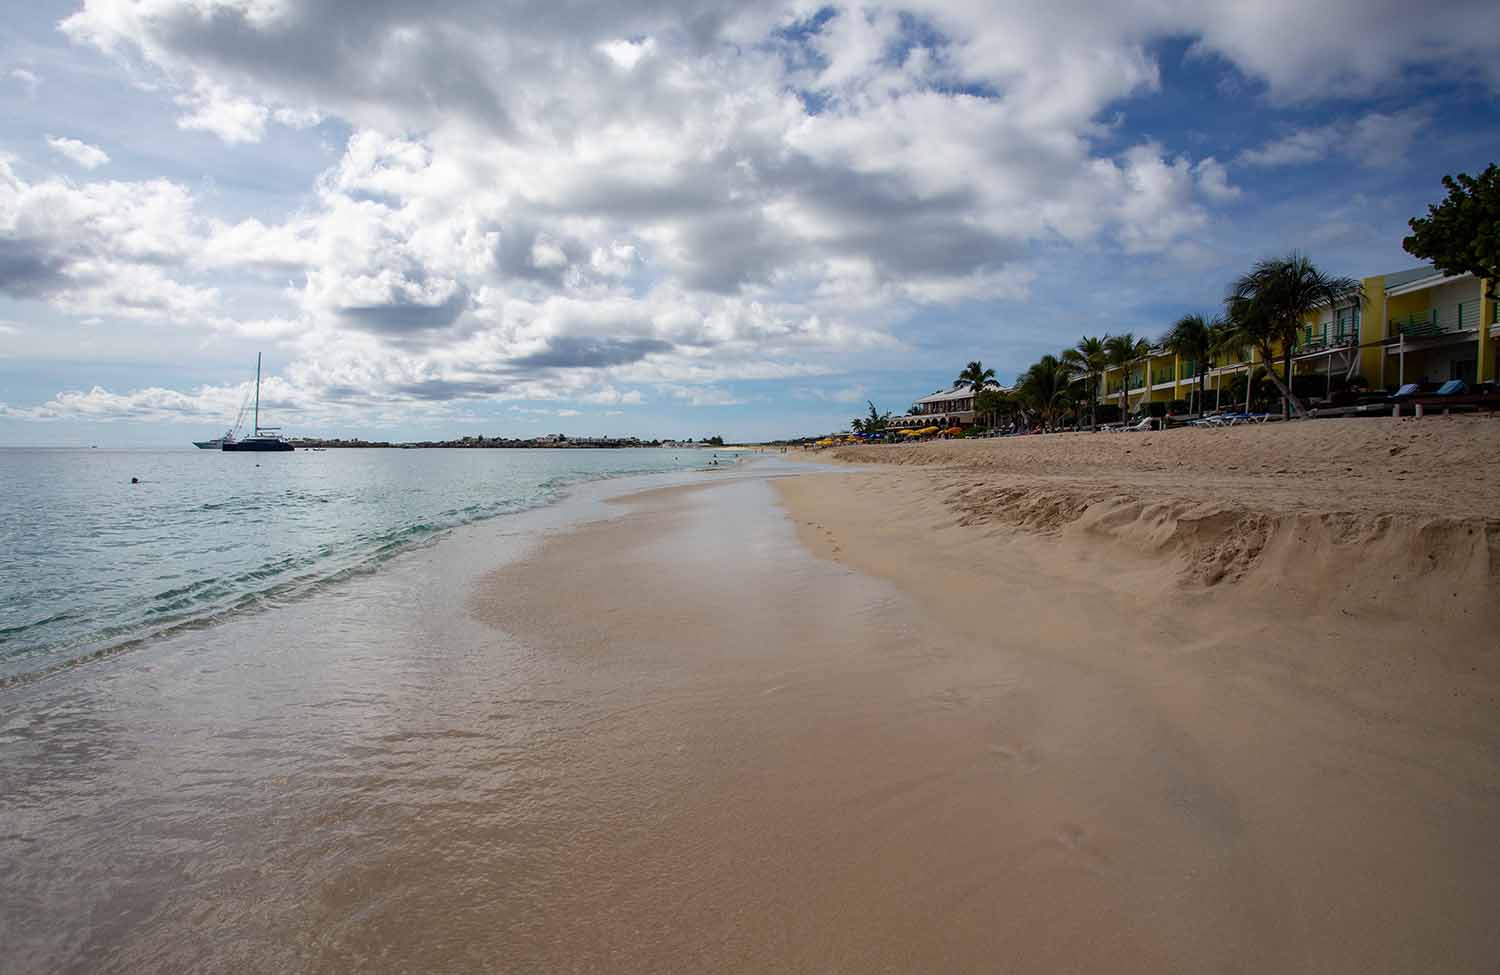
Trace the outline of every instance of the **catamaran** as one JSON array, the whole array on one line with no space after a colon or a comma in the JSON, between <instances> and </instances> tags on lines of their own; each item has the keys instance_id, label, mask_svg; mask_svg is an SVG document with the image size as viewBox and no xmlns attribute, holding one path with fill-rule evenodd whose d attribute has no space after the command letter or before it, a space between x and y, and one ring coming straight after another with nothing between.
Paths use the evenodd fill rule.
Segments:
<instances>
[{"instance_id":1,"label":"catamaran","mask_svg":"<svg viewBox=\"0 0 1500 975\"><path fill-rule=\"evenodd\" d=\"M295 448L281 435L278 428L261 428L258 423L261 368L261 356L258 352L257 363L252 435L242 438L234 438L231 432L221 439L221 451L251 451L258 452L291 451Z\"/></svg>"},{"instance_id":2,"label":"catamaran","mask_svg":"<svg viewBox=\"0 0 1500 975\"><path fill-rule=\"evenodd\" d=\"M248 390L242 401L233 425L229 428L219 437L203 441L194 441L194 445L201 449L220 450L224 442L236 440L250 406L250 394Z\"/></svg>"}]
</instances>

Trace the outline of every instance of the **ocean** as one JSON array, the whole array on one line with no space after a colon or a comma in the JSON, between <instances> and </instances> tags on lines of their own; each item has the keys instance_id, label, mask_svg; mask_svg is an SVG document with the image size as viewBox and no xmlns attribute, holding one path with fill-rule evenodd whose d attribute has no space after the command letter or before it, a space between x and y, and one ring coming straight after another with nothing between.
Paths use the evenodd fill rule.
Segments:
<instances>
[{"instance_id":1,"label":"ocean","mask_svg":"<svg viewBox=\"0 0 1500 975\"><path fill-rule=\"evenodd\" d=\"M580 482L703 467L713 456L710 451L655 449L341 449L273 454L246 454L192 449L74 449L12 448L0 451L0 688L145 645L156 638L205 627L313 595L467 524L548 505Z\"/></svg>"}]
</instances>

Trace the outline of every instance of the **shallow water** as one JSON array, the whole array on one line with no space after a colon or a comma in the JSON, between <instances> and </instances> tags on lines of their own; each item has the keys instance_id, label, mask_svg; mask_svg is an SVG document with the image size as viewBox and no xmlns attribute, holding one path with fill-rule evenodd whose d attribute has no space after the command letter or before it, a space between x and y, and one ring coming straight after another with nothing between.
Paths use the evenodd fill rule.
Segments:
<instances>
[{"instance_id":1,"label":"shallow water","mask_svg":"<svg viewBox=\"0 0 1500 975\"><path fill-rule=\"evenodd\" d=\"M617 479L573 488L565 503L460 527L430 545L406 550L373 571L292 600L0 691L0 971L45 972L408 970L392 959L430 958L429 971L506 970L504 945L474 933L493 929L497 917L543 916L555 867L566 859L580 824L608 814L592 757L578 754L581 733L609 702L585 691L578 670L472 618L469 602L477 578L559 529L617 513L601 499L622 491L737 475L681 473Z\"/></svg>"},{"instance_id":2,"label":"shallow water","mask_svg":"<svg viewBox=\"0 0 1500 975\"><path fill-rule=\"evenodd\" d=\"M0 461L0 686L28 679L177 630L203 626L300 597L356 574L370 571L391 557L457 526L550 503L574 483L623 475L700 468L712 455L694 450L447 450L358 449L256 455L191 449L164 450L3 449Z\"/></svg>"}]
</instances>

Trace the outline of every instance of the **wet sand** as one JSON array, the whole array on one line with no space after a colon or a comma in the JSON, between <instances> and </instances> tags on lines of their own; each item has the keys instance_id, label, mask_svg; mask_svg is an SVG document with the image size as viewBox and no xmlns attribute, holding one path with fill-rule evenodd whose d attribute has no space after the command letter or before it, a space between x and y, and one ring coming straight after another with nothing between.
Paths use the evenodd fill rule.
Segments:
<instances>
[{"instance_id":1,"label":"wet sand","mask_svg":"<svg viewBox=\"0 0 1500 975\"><path fill-rule=\"evenodd\" d=\"M603 734L623 781L619 836L591 836L581 843L548 925L559 953L548 964L628 971L1168 971L1388 972L1480 970L1500 954L1491 906L1500 892L1500 761L1494 644L1444 646L1444 625L1392 610L1320 608L1251 582L1215 593L1182 591L1176 564L1081 540L969 528L933 494L927 475L885 472L803 476L773 483L790 525L761 482L629 498L629 517L556 540L527 561L496 574L476 598L477 611L522 640L592 662L621 705Z\"/></svg>"},{"instance_id":2,"label":"wet sand","mask_svg":"<svg viewBox=\"0 0 1500 975\"><path fill-rule=\"evenodd\" d=\"M9 972L1060 972L1448 972L1486 970L1500 954L1493 907L1500 895L1500 716L1495 643L1474 640L1472 592L1438 612L1358 595L1306 598L1248 571L1232 585L1185 585L1180 558L1098 533L1041 533L973 520L941 492L952 472L877 470L778 478L770 460L701 485L637 493L589 510L587 524L530 536L500 568L504 518L331 594L101 669L90 681L44 682L7 697L0 721L0 940Z\"/></svg>"}]
</instances>

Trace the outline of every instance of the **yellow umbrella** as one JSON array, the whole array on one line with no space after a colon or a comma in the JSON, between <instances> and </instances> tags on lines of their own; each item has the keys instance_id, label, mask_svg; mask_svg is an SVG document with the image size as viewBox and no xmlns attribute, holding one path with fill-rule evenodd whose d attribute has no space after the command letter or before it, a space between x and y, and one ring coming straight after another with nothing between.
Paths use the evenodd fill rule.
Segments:
<instances>
[{"instance_id":1,"label":"yellow umbrella","mask_svg":"<svg viewBox=\"0 0 1500 975\"><path fill-rule=\"evenodd\" d=\"M930 435L940 432L940 428L933 426L928 426L916 432L921 435Z\"/></svg>"}]
</instances>

